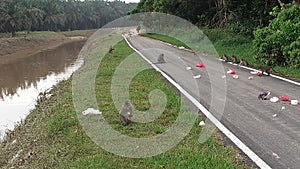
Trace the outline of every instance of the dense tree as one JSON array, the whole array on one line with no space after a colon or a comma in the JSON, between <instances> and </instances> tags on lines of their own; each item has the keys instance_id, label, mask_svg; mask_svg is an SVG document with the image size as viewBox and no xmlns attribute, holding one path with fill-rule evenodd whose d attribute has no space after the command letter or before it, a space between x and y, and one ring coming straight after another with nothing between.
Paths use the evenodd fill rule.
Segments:
<instances>
[{"instance_id":1,"label":"dense tree","mask_svg":"<svg viewBox=\"0 0 300 169\"><path fill-rule=\"evenodd\" d=\"M226 0L141 0L135 9L131 11L131 13L155 11L160 12L171 14L184 18L190 21L194 24L202 26L215 27L229 27L238 32L243 33L247 35L252 35L253 30L259 27L266 26L269 22L269 20L275 18L268 13L275 7L283 4L292 2L292 0Z\"/></svg>"},{"instance_id":2,"label":"dense tree","mask_svg":"<svg viewBox=\"0 0 300 169\"><path fill-rule=\"evenodd\" d=\"M83 0L85 1L77 0L2 0L0 3L0 32L10 32L14 36L16 31L25 30L28 32L35 30L49 30L53 31L66 30L85 29L98 28L113 20L124 16L137 5L133 3L128 4L124 2L120 1L91 0Z\"/></svg>"}]
</instances>

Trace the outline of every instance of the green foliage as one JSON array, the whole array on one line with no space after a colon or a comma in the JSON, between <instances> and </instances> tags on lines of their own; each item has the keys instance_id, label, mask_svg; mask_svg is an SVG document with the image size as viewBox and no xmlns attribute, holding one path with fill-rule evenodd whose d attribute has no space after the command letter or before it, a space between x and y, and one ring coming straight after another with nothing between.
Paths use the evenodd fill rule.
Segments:
<instances>
[{"instance_id":1,"label":"green foliage","mask_svg":"<svg viewBox=\"0 0 300 169\"><path fill-rule=\"evenodd\" d=\"M254 33L255 38L254 43L257 53L257 59L262 62L269 65L288 65L293 66L299 68L300 66L300 33L300 6L296 5L287 5L286 8L279 12L275 12L279 10L276 7L272 13L272 15L278 16L270 22L269 26L261 29L257 29Z\"/></svg>"},{"instance_id":2,"label":"green foliage","mask_svg":"<svg viewBox=\"0 0 300 169\"><path fill-rule=\"evenodd\" d=\"M248 36L253 36L253 30L258 27L262 27L266 26L269 22L269 20L274 18L274 16L269 15L273 8L280 6L278 0L264 0L266 1L258 0L141 0L137 7L131 13L144 12L159 12L171 14L181 17L188 20L194 24L211 28L229 28L237 33L242 34ZM291 3L293 0L280 0L284 3Z\"/></svg>"},{"instance_id":3,"label":"green foliage","mask_svg":"<svg viewBox=\"0 0 300 169\"><path fill-rule=\"evenodd\" d=\"M134 3L129 4L119 1L112 1L97 0L81 1L41 0L6 0L4 1L0 1L0 32L10 32L14 36L16 31L21 31L25 30L29 33L31 31L60 31L84 29L93 29L98 28L113 20L126 15L135 5Z\"/></svg>"}]
</instances>

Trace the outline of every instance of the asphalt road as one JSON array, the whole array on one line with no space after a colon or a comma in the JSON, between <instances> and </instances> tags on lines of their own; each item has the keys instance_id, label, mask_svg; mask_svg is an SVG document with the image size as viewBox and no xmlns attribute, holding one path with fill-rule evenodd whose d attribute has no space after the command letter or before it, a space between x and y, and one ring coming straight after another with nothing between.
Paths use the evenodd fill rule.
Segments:
<instances>
[{"instance_id":1,"label":"asphalt road","mask_svg":"<svg viewBox=\"0 0 300 169\"><path fill-rule=\"evenodd\" d=\"M300 105L295 106L285 102L272 103L268 100L262 101L257 98L258 94L262 91L269 90L271 93L269 97L286 95L293 99L300 99L300 86L293 84L268 76L259 77L254 75L254 80L247 80L250 75L250 71L243 68L219 61L217 58L202 54L195 54L187 51L178 49L155 40L149 38L137 36L133 36L128 39L131 44L145 56L154 63L157 63L157 58L160 53L164 53L165 57L166 63L162 64L156 64L160 69L170 76L187 91L192 95L213 114L217 117L219 117L221 122L243 142L271 167L280 169L287 168L293 168L298 169L300 166ZM232 75L226 74L228 69L235 70L240 79L234 79ZM196 68L195 65L200 61L206 64L206 68ZM197 75L202 75L198 80L193 78ZM196 80L197 86L193 85L192 81ZM192 70L186 70L186 67L192 67ZM223 74L228 77L222 78Z\"/></svg>"}]
</instances>

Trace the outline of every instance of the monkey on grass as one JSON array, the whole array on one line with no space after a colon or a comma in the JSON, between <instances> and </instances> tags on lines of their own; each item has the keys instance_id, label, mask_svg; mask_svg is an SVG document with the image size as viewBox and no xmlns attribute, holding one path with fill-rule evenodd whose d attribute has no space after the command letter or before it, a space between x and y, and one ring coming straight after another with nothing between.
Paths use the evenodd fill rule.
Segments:
<instances>
[{"instance_id":1,"label":"monkey on grass","mask_svg":"<svg viewBox=\"0 0 300 169\"><path fill-rule=\"evenodd\" d=\"M120 118L120 123L124 126L126 126L130 124L131 123L131 119L133 115L132 108L132 107L129 102L130 101L125 101L125 102L119 114Z\"/></svg>"}]
</instances>

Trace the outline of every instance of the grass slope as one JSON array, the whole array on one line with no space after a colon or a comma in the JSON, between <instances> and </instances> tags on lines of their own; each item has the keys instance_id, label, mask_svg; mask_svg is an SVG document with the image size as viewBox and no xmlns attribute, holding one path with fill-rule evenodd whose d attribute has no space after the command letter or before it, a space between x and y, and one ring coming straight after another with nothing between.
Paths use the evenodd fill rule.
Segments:
<instances>
[{"instance_id":1,"label":"grass slope","mask_svg":"<svg viewBox=\"0 0 300 169\"><path fill-rule=\"evenodd\" d=\"M245 37L241 35L235 34L229 30L223 29L207 29L205 28L201 30L208 36L210 40L213 44L219 55L220 56L224 55L225 54L228 56L236 55L238 59L244 58L248 61L250 65L255 68L262 64L256 61L254 57L256 55L254 47L252 43L252 39ZM273 66L272 69L273 73L280 74L287 77L292 78L299 80L300 80L300 69L292 68L294 67ZM184 46L183 43L175 39L165 36L154 34L143 34L143 36L147 36L156 39L169 43L179 46Z\"/></svg>"},{"instance_id":2,"label":"grass slope","mask_svg":"<svg viewBox=\"0 0 300 169\"><path fill-rule=\"evenodd\" d=\"M197 125L200 119L196 121L191 131L187 137L175 147L168 151L159 155L151 157L138 159L121 157L105 151L100 148L86 135L78 121L72 102L71 79L62 82L50 92L54 94L49 100L43 97L40 99L36 108L20 126L16 128L15 132L9 135L7 142L1 144L0 153L0 166L3 168L18 167L29 168L198 168L246 168L237 152L230 147L224 147L219 135L216 133L203 144L198 143L198 139L201 128ZM134 52L122 41L115 46L114 53L106 56L102 61L96 77L96 90L99 107L102 110L106 120L111 124L113 128L125 134L138 137L152 136L164 132L172 123L177 116L180 104L180 98L174 88L167 84L161 75L152 69L143 71L136 76L130 85L130 96L134 105L139 109L145 110L149 107L148 96L149 92L154 89L161 89L167 96L168 100L166 108L162 116L153 122L145 124L134 123L126 127L119 125L118 113L113 104L110 93L111 81L115 69L125 57ZM18 153L18 157L12 161L10 160Z\"/></svg>"}]
</instances>

